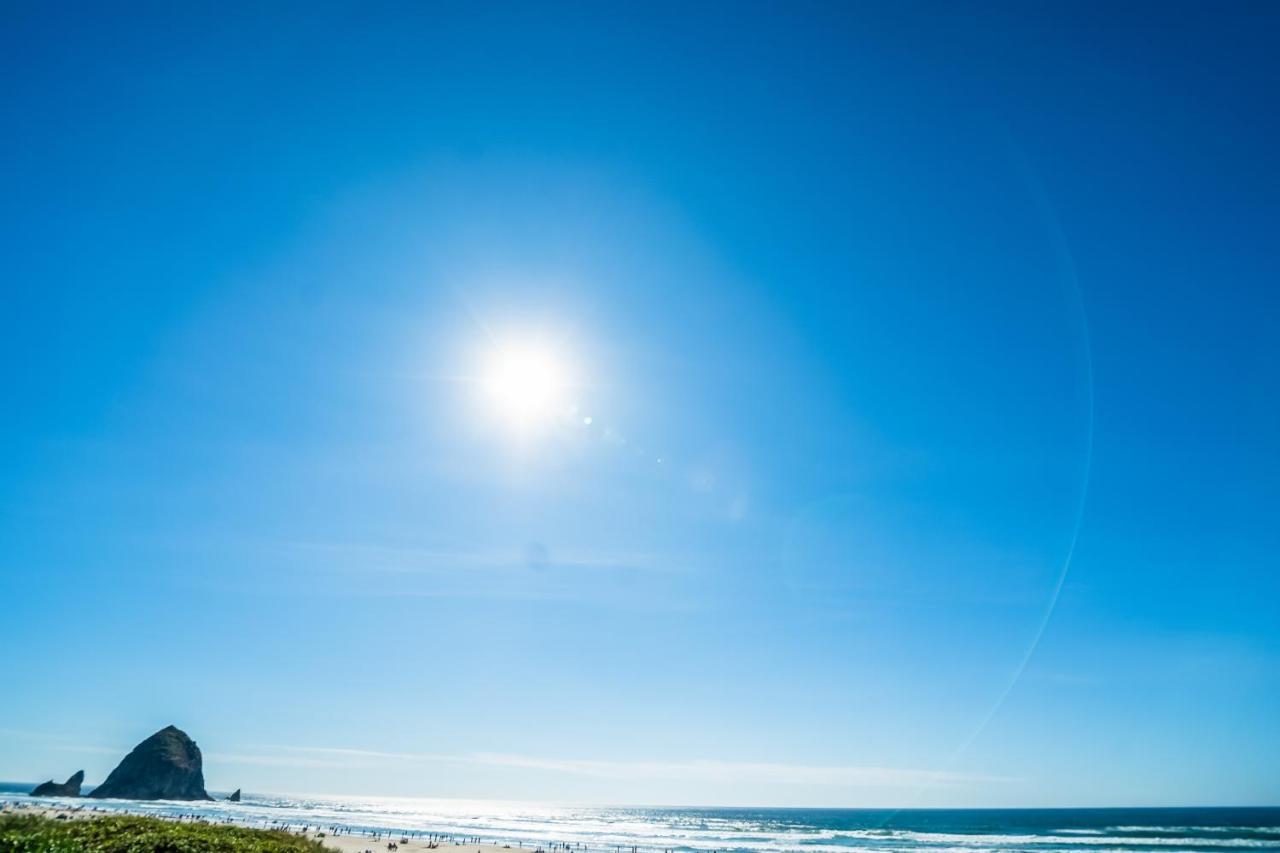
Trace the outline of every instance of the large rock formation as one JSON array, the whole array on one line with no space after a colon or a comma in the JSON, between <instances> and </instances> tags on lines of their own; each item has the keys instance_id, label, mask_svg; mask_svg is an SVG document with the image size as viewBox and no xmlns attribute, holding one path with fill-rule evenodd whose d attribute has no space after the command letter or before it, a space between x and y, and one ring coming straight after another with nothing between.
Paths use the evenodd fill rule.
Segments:
<instances>
[{"instance_id":1,"label":"large rock formation","mask_svg":"<svg viewBox=\"0 0 1280 853\"><path fill-rule=\"evenodd\" d=\"M233 802L241 802L241 789L237 788L227 799L228 801Z\"/></svg>"},{"instance_id":2,"label":"large rock formation","mask_svg":"<svg viewBox=\"0 0 1280 853\"><path fill-rule=\"evenodd\" d=\"M211 800L205 789L202 768L202 757L197 745L182 731L171 725L154 734L135 747L111 773L103 784L91 791L89 796L97 798L200 800Z\"/></svg>"},{"instance_id":3,"label":"large rock formation","mask_svg":"<svg viewBox=\"0 0 1280 853\"><path fill-rule=\"evenodd\" d=\"M56 783L52 780L42 783L30 792L32 796L48 796L79 797L85 771L81 770L75 773L63 784Z\"/></svg>"}]
</instances>

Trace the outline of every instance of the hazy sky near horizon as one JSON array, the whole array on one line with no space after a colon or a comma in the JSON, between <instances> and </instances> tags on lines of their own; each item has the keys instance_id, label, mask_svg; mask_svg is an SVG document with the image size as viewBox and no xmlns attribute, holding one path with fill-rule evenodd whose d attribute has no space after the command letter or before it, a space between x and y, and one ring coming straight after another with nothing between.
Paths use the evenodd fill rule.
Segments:
<instances>
[{"instance_id":1,"label":"hazy sky near horizon","mask_svg":"<svg viewBox=\"0 0 1280 853\"><path fill-rule=\"evenodd\" d=\"M130 746L170 722L197 738L211 789L664 804L877 805L1275 804L1280 801L1280 365L1277 165L1280 7L1263 4L274 4L254 10L209 4L26 4L0 11L3 205L0 350L0 780L101 779ZM539 352L556 365L539 416L515 422L528 376L494 391L494 358Z\"/></svg>"}]
</instances>

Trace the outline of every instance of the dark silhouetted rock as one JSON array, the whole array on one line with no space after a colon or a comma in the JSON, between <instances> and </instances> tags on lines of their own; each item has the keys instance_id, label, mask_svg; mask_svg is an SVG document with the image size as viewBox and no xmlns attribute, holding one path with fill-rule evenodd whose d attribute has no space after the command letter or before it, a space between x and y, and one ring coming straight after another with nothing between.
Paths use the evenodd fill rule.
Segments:
<instances>
[{"instance_id":1,"label":"dark silhouetted rock","mask_svg":"<svg viewBox=\"0 0 1280 853\"><path fill-rule=\"evenodd\" d=\"M135 747L111 773L105 782L90 792L89 796L97 798L200 800L211 800L204 787L201 754L195 742L182 731L171 725L154 734Z\"/></svg>"},{"instance_id":2,"label":"dark silhouetted rock","mask_svg":"<svg viewBox=\"0 0 1280 853\"><path fill-rule=\"evenodd\" d=\"M48 796L79 797L85 771L81 770L75 773L63 784L56 783L52 780L40 784L31 792L31 796Z\"/></svg>"},{"instance_id":3,"label":"dark silhouetted rock","mask_svg":"<svg viewBox=\"0 0 1280 853\"><path fill-rule=\"evenodd\" d=\"M241 802L241 789L236 789L227 799L228 801L235 802Z\"/></svg>"}]
</instances>

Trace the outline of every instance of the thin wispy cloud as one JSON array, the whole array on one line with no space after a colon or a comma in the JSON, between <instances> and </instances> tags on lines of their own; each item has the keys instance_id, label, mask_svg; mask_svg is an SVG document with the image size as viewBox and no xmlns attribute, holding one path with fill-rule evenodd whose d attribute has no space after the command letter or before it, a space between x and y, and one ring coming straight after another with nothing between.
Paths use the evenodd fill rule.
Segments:
<instances>
[{"instance_id":1,"label":"thin wispy cloud","mask_svg":"<svg viewBox=\"0 0 1280 853\"><path fill-rule=\"evenodd\" d=\"M890 768L867 766L794 765L777 763L700 760L676 762L575 760L551 759L517 755L480 753L468 756L470 762L498 766L556 771L578 775L614 779L666 779L690 781L744 781L810 785L849 786L898 786L907 787L977 781L1008 781L999 778L943 771Z\"/></svg>"},{"instance_id":2,"label":"thin wispy cloud","mask_svg":"<svg viewBox=\"0 0 1280 853\"><path fill-rule=\"evenodd\" d=\"M506 600L571 602L629 609L691 610L696 605L690 584L713 561L694 552L663 552L532 541L498 547L452 549L425 545L311 540L252 543L246 548L269 556L275 566L306 573L309 590L349 596L475 600Z\"/></svg>"},{"instance_id":3,"label":"thin wispy cloud","mask_svg":"<svg viewBox=\"0 0 1280 853\"><path fill-rule=\"evenodd\" d=\"M911 788L978 782L1010 782L1015 780L1004 777L950 771L854 765L816 765L708 760L674 761L638 761L554 758L507 753L478 753L456 754L392 752L346 748L290 746L276 746L269 749L294 754L274 757L264 756L257 763L312 765L304 762L322 761L324 766L365 767L391 763L422 763L482 766L557 773L602 779L625 780L661 780L715 782L755 782L788 785L811 785L837 787L877 786ZM331 756L327 759L307 759L305 755Z\"/></svg>"},{"instance_id":4,"label":"thin wispy cloud","mask_svg":"<svg viewBox=\"0 0 1280 853\"><path fill-rule=\"evenodd\" d=\"M206 763L274 767L351 769L354 765L348 761L319 759L288 755L284 756L218 752L204 754Z\"/></svg>"},{"instance_id":5,"label":"thin wispy cloud","mask_svg":"<svg viewBox=\"0 0 1280 853\"><path fill-rule=\"evenodd\" d=\"M60 751L95 754L109 754L118 755L128 751L128 747L115 747L100 745L85 745L76 738L68 735L22 729L8 728L0 728L0 739L43 742L47 743L49 749Z\"/></svg>"},{"instance_id":6,"label":"thin wispy cloud","mask_svg":"<svg viewBox=\"0 0 1280 853\"><path fill-rule=\"evenodd\" d=\"M523 548L443 549L406 545L389 545L355 542L302 541L286 543L281 547L284 551L322 558L335 568L356 572L374 572L422 574L539 569L555 569L589 571L634 571L669 573L687 570L691 559L643 552L551 547L541 543L528 543Z\"/></svg>"}]
</instances>

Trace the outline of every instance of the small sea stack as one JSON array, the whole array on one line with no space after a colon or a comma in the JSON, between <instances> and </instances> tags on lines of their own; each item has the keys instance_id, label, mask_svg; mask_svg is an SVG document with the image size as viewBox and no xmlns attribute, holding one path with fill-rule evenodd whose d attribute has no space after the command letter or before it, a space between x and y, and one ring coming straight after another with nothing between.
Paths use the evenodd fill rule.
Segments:
<instances>
[{"instance_id":1,"label":"small sea stack","mask_svg":"<svg viewBox=\"0 0 1280 853\"><path fill-rule=\"evenodd\" d=\"M227 796L227 801L234 802L241 802L241 789L237 788L228 798Z\"/></svg>"},{"instance_id":2,"label":"small sea stack","mask_svg":"<svg viewBox=\"0 0 1280 853\"><path fill-rule=\"evenodd\" d=\"M31 791L31 796L46 796L79 797L81 793L81 787L84 777L84 771L80 770L67 779L65 783L59 784L51 780L41 783Z\"/></svg>"}]
</instances>

